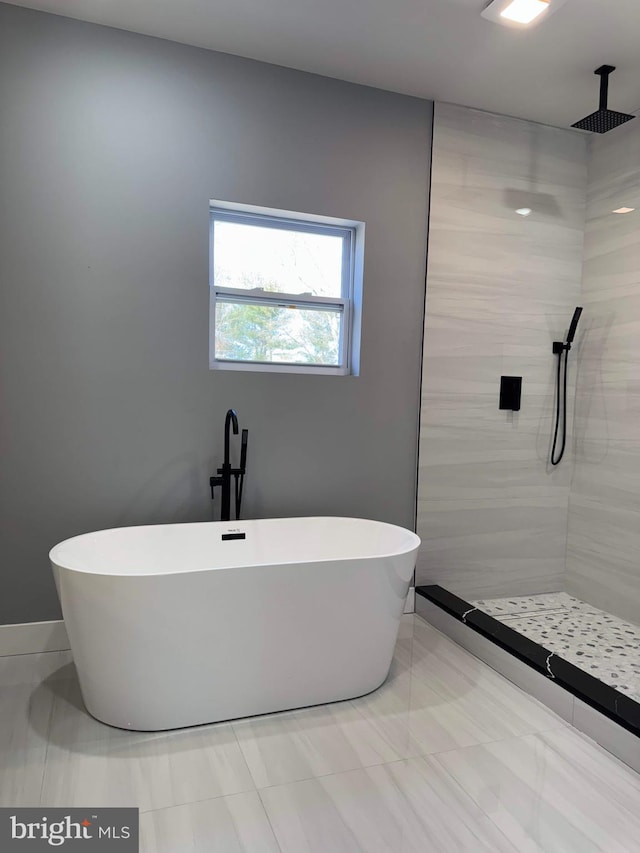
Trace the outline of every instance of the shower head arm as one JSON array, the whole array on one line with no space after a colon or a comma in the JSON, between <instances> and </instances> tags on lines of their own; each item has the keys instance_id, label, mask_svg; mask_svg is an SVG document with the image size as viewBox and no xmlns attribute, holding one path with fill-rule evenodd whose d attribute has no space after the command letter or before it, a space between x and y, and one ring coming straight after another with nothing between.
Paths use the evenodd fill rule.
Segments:
<instances>
[{"instance_id":1,"label":"shower head arm","mask_svg":"<svg viewBox=\"0 0 640 853\"><path fill-rule=\"evenodd\" d=\"M600 99L599 110L606 110L608 103L608 79L610 74L615 70L615 66L604 65L594 71L595 74L600 76Z\"/></svg>"}]
</instances>

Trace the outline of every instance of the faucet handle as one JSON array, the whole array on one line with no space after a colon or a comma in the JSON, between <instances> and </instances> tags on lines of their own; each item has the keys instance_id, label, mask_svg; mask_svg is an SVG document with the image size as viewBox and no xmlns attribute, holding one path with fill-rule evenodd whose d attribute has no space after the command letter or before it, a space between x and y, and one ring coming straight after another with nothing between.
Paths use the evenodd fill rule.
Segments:
<instances>
[{"instance_id":1,"label":"faucet handle","mask_svg":"<svg viewBox=\"0 0 640 853\"><path fill-rule=\"evenodd\" d=\"M217 477L211 476L209 481L211 490L211 499L214 500L214 487L222 485L222 477Z\"/></svg>"}]
</instances>

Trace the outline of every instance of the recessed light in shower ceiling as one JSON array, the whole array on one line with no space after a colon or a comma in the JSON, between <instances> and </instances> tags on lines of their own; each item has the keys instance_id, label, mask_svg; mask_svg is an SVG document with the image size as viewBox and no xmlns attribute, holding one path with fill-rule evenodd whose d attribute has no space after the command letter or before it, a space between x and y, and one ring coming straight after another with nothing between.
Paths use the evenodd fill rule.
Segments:
<instances>
[{"instance_id":1,"label":"recessed light in shower ceiling","mask_svg":"<svg viewBox=\"0 0 640 853\"><path fill-rule=\"evenodd\" d=\"M492 0L480 14L485 18L494 22L509 26L523 27L542 21L564 4L565 0Z\"/></svg>"}]
</instances>

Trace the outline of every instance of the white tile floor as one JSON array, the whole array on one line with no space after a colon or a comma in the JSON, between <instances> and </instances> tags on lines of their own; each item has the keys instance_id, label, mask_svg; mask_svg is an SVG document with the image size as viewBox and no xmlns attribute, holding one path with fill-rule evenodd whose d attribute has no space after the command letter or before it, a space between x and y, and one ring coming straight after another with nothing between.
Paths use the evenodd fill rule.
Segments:
<instances>
[{"instance_id":1,"label":"white tile floor","mask_svg":"<svg viewBox=\"0 0 640 853\"><path fill-rule=\"evenodd\" d=\"M0 805L139 806L141 810L141 850L145 853L272 853L414 853L457 853L461 851L553 851L559 853L640 850L640 777L523 692L416 616L405 616L390 678L376 693L353 701L169 733L142 734L111 729L90 718L84 710L68 652L0 658Z\"/></svg>"},{"instance_id":2,"label":"white tile floor","mask_svg":"<svg viewBox=\"0 0 640 853\"><path fill-rule=\"evenodd\" d=\"M640 627L599 609L566 593L553 593L528 596L474 601L473 605L541 645L549 651L577 666L610 686L640 702Z\"/></svg>"}]
</instances>

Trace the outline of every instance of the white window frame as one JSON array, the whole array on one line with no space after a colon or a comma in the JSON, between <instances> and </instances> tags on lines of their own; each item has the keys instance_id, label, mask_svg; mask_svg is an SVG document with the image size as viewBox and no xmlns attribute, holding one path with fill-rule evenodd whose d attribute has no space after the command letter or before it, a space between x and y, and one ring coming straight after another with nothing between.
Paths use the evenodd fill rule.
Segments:
<instances>
[{"instance_id":1,"label":"white window frame","mask_svg":"<svg viewBox=\"0 0 640 853\"><path fill-rule=\"evenodd\" d=\"M215 369L289 373L303 373L331 375L347 375L354 372L354 359L352 359L355 279L357 264L358 245L363 241L364 223L269 209L212 200L210 204L209 253L210 313L210 368ZM341 295L337 297L322 297L309 294L291 294L284 292L268 292L260 288L250 289L216 286L214 279L214 230L216 221L231 222L306 233L340 236L343 240ZM215 357L216 306L218 301L262 305L292 306L314 310L331 310L341 315L341 332L339 345L340 365L316 365L304 363L260 362L220 359Z\"/></svg>"}]
</instances>

